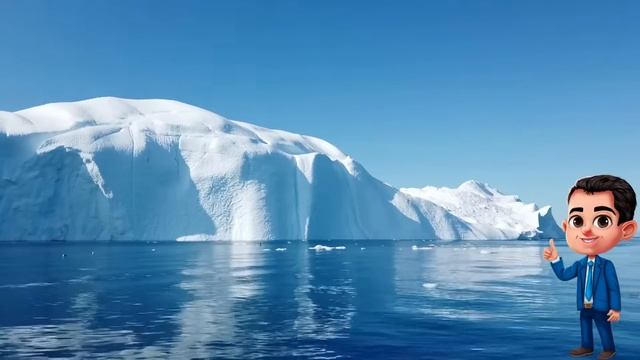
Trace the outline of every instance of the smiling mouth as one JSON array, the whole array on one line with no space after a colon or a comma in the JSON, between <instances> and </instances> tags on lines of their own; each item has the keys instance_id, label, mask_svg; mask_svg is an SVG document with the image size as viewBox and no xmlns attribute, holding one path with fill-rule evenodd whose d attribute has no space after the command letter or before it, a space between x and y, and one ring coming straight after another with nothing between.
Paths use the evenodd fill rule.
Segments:
<instances>
[{"instance_id":1,"label":"smiling mouth","mask_svg":"<svg viewBox=\"0 0 640 360\"><path fill-rule=\"evenodd\" d=\"M590 244L596 241L598 237L579 237L579 239L583 242L587 244Z\"/></svg>"}]
</instances>

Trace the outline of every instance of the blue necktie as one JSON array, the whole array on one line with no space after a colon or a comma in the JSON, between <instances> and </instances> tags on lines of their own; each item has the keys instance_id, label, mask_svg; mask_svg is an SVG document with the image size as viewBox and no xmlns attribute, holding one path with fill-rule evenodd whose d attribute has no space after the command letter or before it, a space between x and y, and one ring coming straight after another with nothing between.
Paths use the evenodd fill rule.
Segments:
<instances>
[{"instance_id":1,"label":"blue necktie","mask_svg":"<svg viewBox=\"0 0 640 360\"><path fill-rule=\"evenodd\" d=\"M593 294L592 286L593 268L594 262L590 260L588 262L587 276L585 293L585 297L587 301L591 301Z\"/></svg>"}]
</instances>

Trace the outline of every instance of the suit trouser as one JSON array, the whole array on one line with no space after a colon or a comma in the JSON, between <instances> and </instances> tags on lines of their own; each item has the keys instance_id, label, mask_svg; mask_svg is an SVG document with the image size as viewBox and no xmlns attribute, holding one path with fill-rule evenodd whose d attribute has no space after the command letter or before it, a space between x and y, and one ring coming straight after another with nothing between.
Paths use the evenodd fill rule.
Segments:
<instances>
[{"instance_id":1,"label":"suit trouser","mask_svg":"<svg viewBox=\"0 0 640 360\"><path fill-rule=\"evenodd\" d=\"M607 321L608 317L606 312L604 312L592 309L582 309L580 312L581 336L582 342L581 346L588 349L594 349L593 340L593 322L595 322L601 341L604 351L610 351L615 352L615 346L612 332L611 323Z\"/></svg>"}]
</instances>

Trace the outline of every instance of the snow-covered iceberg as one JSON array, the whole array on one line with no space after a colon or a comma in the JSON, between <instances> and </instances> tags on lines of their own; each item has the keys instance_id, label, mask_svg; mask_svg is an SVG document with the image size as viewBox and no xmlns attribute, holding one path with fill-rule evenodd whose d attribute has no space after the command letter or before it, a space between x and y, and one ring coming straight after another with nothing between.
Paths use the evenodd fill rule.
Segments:
<instances>
[{"instance_id":1,"label":"snow-covered iceberg","mask_svg":"<svg viewBox=\"0 0 640 360\"><path fill-rule=\"evenodd\" d=\"M129 100L107 97L69 103L53 103L12 113L0 111L0 240L247 240L288 239L427 239L540 238L559 235L560 231L547 207L539 209L533 204L523 204L516 197L499 194L496 190L476 183L466 183L457 189L397 189L374 178L356 161L331 144L321 139L229 120L206 110L171 100Z\"/></svg>"},{"instance_id":2,"label":"snow-covered iceberg","mask_svg":"<svg viewBox=\"0 0 640 360\"><path fill-rule=\"evenodd\" d=\"M401 192L416 199L420 199L434 203L444 208L453 215L469 224L474 230L476 237L492 239L534 239L563 236L553 217L550 206L539 208L535 203L524 203L515 195L506 195L485 183L471 180L461 184L458 188L436 187L428 186L420 189L412 188L400 188Z\"/></svg>"}]
</instances>

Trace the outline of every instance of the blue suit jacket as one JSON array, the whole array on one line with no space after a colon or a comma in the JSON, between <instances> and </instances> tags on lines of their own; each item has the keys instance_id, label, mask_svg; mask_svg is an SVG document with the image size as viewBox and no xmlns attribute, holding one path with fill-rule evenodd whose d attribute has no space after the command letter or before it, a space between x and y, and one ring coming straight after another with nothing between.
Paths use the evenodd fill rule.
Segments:
<instances>
[{"instance_id":1,"label":"blue suit jacket","mask_svg":"<svg viewBox=\"0 0 640 360\"><path fill-rule=\"evenodd\" d=\"M593 307L595 310L607 312L611 309L621 312L621 299L618 279L613 262L596 255L594 268L593 293ZM559 279L565 281L570 280L577 277L577 310L583 310L585 280L587 265L587 256L582 259L577 261L569 267L565 269L562 259L555 263L551 263L554 272Z\"/></svg>"}]
</instances>

